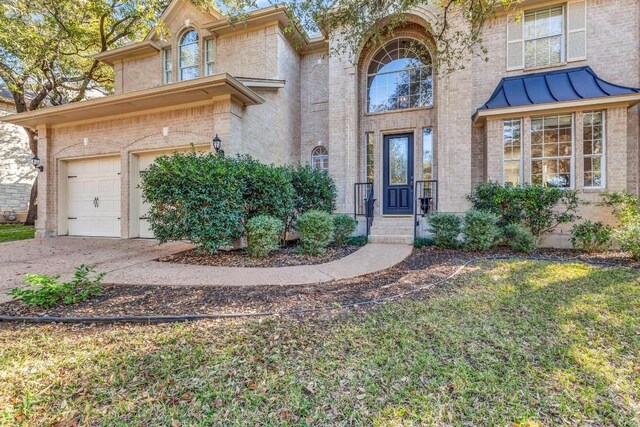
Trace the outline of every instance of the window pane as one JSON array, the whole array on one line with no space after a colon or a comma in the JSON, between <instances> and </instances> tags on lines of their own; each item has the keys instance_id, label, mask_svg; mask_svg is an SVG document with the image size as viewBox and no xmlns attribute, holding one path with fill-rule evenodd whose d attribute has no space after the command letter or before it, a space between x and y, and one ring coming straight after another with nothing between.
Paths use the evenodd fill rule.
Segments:
<instances>
[{"instance_id":1,"label":"window pane","mask_svg":"<svg viewBox=\"0 0 640 427\"><path fill-rule=\"evenodd\" d=\"M408 183L408 140L405 136L401 138L389 138L389 183L392 185L403 185Z\"/></svg>"},{"instance_id":2,"label":"window pane","mask_svg":"<svg viewBox=\"0 0 640 427\"><path fill-rule=\"evenodd\" d=\"M367 182L374 182L374 145L375 139L373 133L366 133L366 154Z\"/></svg>"},{"instance_id":3,"label":"window pane","mask_svg":"<svg viewBox=\"0 0 640 427\"><path fill-rule=\"evenodd\" d=\"M181 39L179 52L180 80L187 80L199 77L199 38L196 31L192 30L184 34Z\"/></svg>"},{"instance_id":4,"label":"window pane","mask_svg":"<svg viewBox=\"0 0 640 427\"><path fill-rule=\"evenodd\" d=\"M524 17L525 59L525 67L534 67L543 66L560 63L562 60L562 37L564 25L563 20L563 7L557 7L548 8L527 12Z\"/></svg>"},{"instance_id":5,"label":"window pane","mask_svg":"<svg viewBox=\"0 0 640 427\"><path fill-rule=\"evenodd\" d=\"M572 145L572 115L563 115L561 116L551 116L532 118L532 130L531 134L532 144L531 154L532 158L531 165L532 183L537 184L562 188L568 188L572 186L572 158L573 154ZM532 142L539 142L537 145Z\"/></svg>"},{"instance_id":6,"label":"window pane","mask_svg":"<svg viewBox=\"0 0 640 427\"><path fill-rule=\"evenodd\" d=\"M367 95L368 112L380 112L401 109L432 106L433 86L431 63L428 51L425 46L410 39L398 39L392 41L379 50L369 66L367 82L368 86Z\"/></svg>"},{"instance_id":7,"label":"window pane","mask_svg":"<svg viewBox=\"0 0 640 427\"><path fill-rule=\"evenodd\" d=\"M433 180L433 143L432 128L424 128L423 131L423 180Z\"/></svg>"},{"instance_id":8,"label":"window pane","mask_svg":"<svg viewBox=\"0 0 640 427\"><path fill-rule=\"evenodd\" d=\"M513 119L503 121L503 179L505 184L510 183L514 185L519 185L521 181L521 119Z\"/></svg>"},{"instance_id":9,"label":"window pane","mask_svg":"<svg viewBox=\"0 0 640 427\"><path fill-rule=\"evenodd\" d=\"M604 173L603 169L604 161L604 111L584 112L583 119L583 152L584 158L583 162L584 168L584 187L604 187Z\"/></svg>"}]
</instances>

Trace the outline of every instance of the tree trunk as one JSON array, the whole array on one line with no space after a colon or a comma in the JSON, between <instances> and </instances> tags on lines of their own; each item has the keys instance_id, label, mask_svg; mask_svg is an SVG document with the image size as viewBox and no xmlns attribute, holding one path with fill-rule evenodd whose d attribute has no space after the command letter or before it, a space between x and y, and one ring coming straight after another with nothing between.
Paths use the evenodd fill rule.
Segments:
<instances>
[{"instance_id":1,"label":"tree trunk","mask_svg":"<svg viewBox=\"0 0 640 427\"><path fill-rule=\"evenodd\" d=\"M36 176L31 190L28 210L24 225L35 225L35 221L37 218L37 196L38 176ZM29 140L29 146L34 155L37 155L37 133L29 128L24 128L28 136Z\"/></svg>"},{"instance_id":2,"label":"tree trunk","mask_svg":"<svg viewBox=\"0 0 640 427\"><path fill-rule=\"evenodd\" d=\"M38 181L38 177L36 177L31 190L28 211L24 224L25 225L35 225L35 221L37 218L37 195Z\"/></svg>"}]
</instances>

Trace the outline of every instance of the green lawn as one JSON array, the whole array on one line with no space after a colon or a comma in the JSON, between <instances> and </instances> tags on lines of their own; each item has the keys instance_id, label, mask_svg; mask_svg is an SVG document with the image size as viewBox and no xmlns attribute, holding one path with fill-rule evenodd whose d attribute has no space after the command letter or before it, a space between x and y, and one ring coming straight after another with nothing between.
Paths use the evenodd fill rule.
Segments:
<instances>
[{"instance_id":1,"label":"green lawn","mask_svg":"<svg viewBox=\"0 0 640 427\"><path fill-rule=\"evenodd\" d=\"M141 426L270 425L495 425L500 426L577 425L640 425L640 272L624 269L599 269L579 264L557 264L546 262L514 261L485 263L450 284L417 300L387 304L368 314L354 314L325 321L205 322L175 325L96 327L47 326L0 330L0 425L76 425Z\"/></svg>"},{"instance_id":2,"label":"green lawn","mask_svg":"<svg viewBox=\"0 0 640 427\"><path fill-rule=\"evenodd\" d=\"M34 226L26 226L19 224L0 224L0 243L14 241L19 240L30 239L34 237Z\"/></svg>"}]
</instances>

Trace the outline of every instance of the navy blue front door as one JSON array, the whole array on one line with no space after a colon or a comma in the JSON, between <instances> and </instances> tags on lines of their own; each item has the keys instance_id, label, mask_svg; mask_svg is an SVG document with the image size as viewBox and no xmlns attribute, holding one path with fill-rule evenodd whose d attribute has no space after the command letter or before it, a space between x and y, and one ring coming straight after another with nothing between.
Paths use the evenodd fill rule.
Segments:
<instances>
[{"instance_id":1,"label":"navy blue front door","mask_svg":"<svg viewBox=\"0 0 640 427\"><path fill-rule=\"evenodd\" d=\"M413 213L413 134L400 134L398 135L388 135L384 137L383 172L384 172L383 185L383 213L390 215L407 215Z\"/></svg>"}]
</instances>

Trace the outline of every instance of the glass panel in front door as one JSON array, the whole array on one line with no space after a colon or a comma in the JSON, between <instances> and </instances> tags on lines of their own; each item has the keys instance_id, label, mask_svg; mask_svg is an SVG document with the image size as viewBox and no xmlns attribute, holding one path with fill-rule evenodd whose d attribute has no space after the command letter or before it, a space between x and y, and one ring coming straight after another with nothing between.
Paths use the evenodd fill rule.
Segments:
<instances>
[{"instance_id":1,"label":"glass panel in front door","mask_svg":"<svg viewBox=\"0 0 640 427\"><path fill-rule=\"evenodd\" d=\"M409 159L408 146L408 137L394 137L389 139L389 185L406 185L408 182L408 163Z\"/></svg>"}]
</instances>

